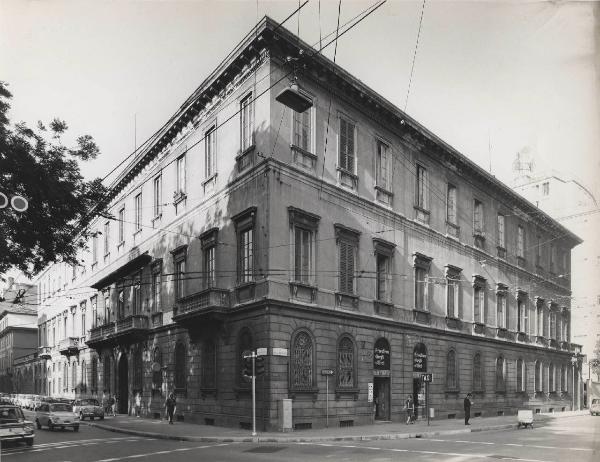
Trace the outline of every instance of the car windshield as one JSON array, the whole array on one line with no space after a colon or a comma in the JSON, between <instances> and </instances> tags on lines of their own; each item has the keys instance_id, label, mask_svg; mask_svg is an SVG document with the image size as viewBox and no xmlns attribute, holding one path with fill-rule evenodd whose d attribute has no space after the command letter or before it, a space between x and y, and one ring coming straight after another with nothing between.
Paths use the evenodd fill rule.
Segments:
<instances>
[{"instance_id":1,"label":"car windshield","mask_svg":"<svg viewBox=\"0 0 600 462\"><path fill-rule=\"evenodd\" d=\"M63 404L59 403L60 404L52 404L50 407L50 411L53 412L69 412L73 411L71 406L67 404Z\"/></svg>"},{"instance_id":2,"label":"car windshield","mask_svg":"<svg viewBox=\"0 0 600 462\"><path fill-rule=\"evenodd\" d=\"M0 409L0 424L5 423L17 422L24 419L23 413L20 408L12 407L10 408L4 408Z\"/></svg>"},{"instance_id":3,"label":"car windshield","mask_svg":"<svg viewBox=\"0 0 600 462\"><path fill-rule=\"evenodd\" d=\"M99 405L97 400L93 399L83 399L85 400L81 400L81 405L93 406L97 406Z\"/></svg>"}]
</instances>

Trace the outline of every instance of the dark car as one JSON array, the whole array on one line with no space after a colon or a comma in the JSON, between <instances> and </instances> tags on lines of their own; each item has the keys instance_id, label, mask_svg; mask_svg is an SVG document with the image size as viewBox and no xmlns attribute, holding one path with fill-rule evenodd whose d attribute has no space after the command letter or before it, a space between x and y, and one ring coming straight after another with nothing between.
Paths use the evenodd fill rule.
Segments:
<instances>
[{"instance_id":1,"label":"dark car","mask_svg":"<svg viewBox=\"0 0 600 462\"><path fill-rule=\"evenodd\" d=\"M32 422L26 420L20 407L9 404L0 404L0 440L3 444L8 441L25 442L28 446L32 446L34 441L34 426Z\"/></svg>"}]
</instances>

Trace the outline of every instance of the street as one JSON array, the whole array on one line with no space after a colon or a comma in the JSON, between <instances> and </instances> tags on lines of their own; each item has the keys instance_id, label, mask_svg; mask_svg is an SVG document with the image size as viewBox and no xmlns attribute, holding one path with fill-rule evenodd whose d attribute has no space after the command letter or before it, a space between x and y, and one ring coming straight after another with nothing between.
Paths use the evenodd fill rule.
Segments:
<instances>
[{"instance_id":1,"label":"street","mask_svg":"<svg viewBox=\"0 0 600 462\"><path fill-rule=\"evenodd\" d=\"M546 426L527 429L450 435L432 439L379 440L361 442L259 443L213 443L183 442L124 435L82 425L78 433L68 430L51 432L45 429L36 431L35 445L32 449L21 445L2 449L2 460L14 462L24 461L65 462L112 462L134 460L163 461L211 460L216 461L276 461L299 462L328 460L335 461L440 461L518 460L529 462L558 462L570 459L579 462L598 461L600 450L600 418L587 416L556 419Z\"/></svg>"}]
</instances>

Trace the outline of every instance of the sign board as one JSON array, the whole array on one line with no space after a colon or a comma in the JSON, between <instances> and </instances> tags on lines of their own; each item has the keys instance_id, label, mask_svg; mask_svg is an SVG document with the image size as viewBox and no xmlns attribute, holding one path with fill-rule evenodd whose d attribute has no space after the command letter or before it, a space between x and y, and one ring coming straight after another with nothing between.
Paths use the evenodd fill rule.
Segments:
<instances>
[{"instance_id":1,"label":"sign board","mask_svg":"<svg viewBox=\"0 0 600 462\"><path fill-rule=\"evenodd\" d=\"M278 348L274 347L273 349L272 347L272 355L275 356L288 356L288 349L286 348Z\"/></svg>"},{"instance_id":2,"label":"sign board","mask_svg":"<svg viewBox=\"0 0 600 462\"><path fill-rule=\"evenodd\" d=\"M413 354L413 372L427 372L427 353L425 345L423 343L419 343L414 347Z\"/></svg>"},{"instance_id":3,"label":"sign board","mask_svg":"<svg viewBox=\"0 0 600 462\"><path fill-rule=\"evenodd\" d=\"M431 382L433 381L433 377L431 373L427 373L425 374L421 374L421 381L424 382Z\"/></svg>"},{"instance_id":4,"label":"sign board","mask_svg":"<svg viewBox=\"0 0 600 462\"><path fill-rule=\"evenodd\" d=\"M368 402L371 403L373 402L374 396L374 392L373 383L368 383Z\"/></svg>"},{"instance_id":5,"label":"sign board","mask_svg":"<svg viewBox=\"0 0 600 462\"><path fill-rule=\"evenodd\" d=\"M251 358L253 353L251 350L244 350L242 354L242 358L246 359L247 358Z\"/></svg>"},{"instance_id":6,"label":"sign board","mask_svg":"<svg viewBox=\"0 0 600 462\"><path fill-rule=\"evenodd\" d=\"M383 338L379 338L375 343L374 347L373 362L373 368L376 370L390 370L390 349L389 344L387 340Z\"/></svg>"},{"instance_id":7,"label":"sign board","mask_svg":"<svg viewBox=\"0 0 600 462\"><path fill-rule=\"evenodd\" d=\"M321 375L324 376L333 376L334 374L334 370L332 369L322 369L321 371Z\"/></svg>"},{"instance_id":8,"label":"sign board","mask_svg":"<svg viewBox=\"0 0 600 462\"><path fill-rule=\"evenodd\" d=\"M390 374L390 370L382 370L374 369L373 371L373 375L377 377L388 377L392 374Z\"/></svg>"},{"instance_id":9,"label":"sign board","mask_svg":"<svg viewBox=\"0 0 600 462\"><path fill-rule=\"evenodd\" d=\"M266 356L267 354L267 348L257 348L256 351L256 355L259 356Z\"/></svg>"}]
</instances>

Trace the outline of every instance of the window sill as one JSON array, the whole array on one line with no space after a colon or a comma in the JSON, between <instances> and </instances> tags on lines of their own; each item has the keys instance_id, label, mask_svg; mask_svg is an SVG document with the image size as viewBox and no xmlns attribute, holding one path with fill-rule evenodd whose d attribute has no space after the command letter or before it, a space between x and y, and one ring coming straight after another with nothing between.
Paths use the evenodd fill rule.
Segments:
<instances>
[{"instance_id":1,"label":"window sill","mask_svg":"<svg viewBox=\"0 0 600 462\"><path fill-rule=\"evenodd\" d=\"M338 166L337 169L338 177L338 181L340 185L354 190L358 190L358 175L343 168Z\"/></svg>"},{"instance_id":2,"label":"window sill","mask_svg":"<svg viewBox=\"0 0 600 462\"><path fill-rule=\"evenodd\" d=\"M201 387L200 390L200 394L202 398L204 398L208 396L212 396L216 397L217 395L217 388L215 387Z\"/></svg>"},{"instance_id":3,"label":"window sill","mask_svg":"<svg viewBox=\"0 0 600 462\"><path fill-rule=\"evenodd\" d=\"M484 335L485 333L485 329L486 325L484 323L478 322L473 322L473 333L479 335Z\"/></svg>"},{"instance_id":4,"label":"window sill","mask_svg":"<svg viewBox=\"0 0 600 462\"><path fill-rule=\"evenodd\" d=\"M290 291L290 295L292 299L299 300L305 302L312 303L316 303L318 288L311 284L298 281L289 281Z\"/></svg>"},{"instance_id":5,"label":"window sill","mask_svg":"<svg viewBox=\"0 0 600 462\"><path fill-rule=\"evenodd\" d=\"M242 303L251 300L255 299L255 293L256 281L248 281L250 282L239 283L235 288L237 303Z\"/></svg>"},{"instance_id":6,"label":"window sill","mask_svg":"<svg viewBox=\"0 0 600 462\"><path fill-rule=\"evenodd\" d=\"M498 327L497 330L496 336L499 338L507 338L508 334L508 330L506 328Z\"/></svg>"},{"instance_id":7,"label":"window sill","mask_svg":"<svg viewBox=\"0 0 600 462\"><path fill-rule=\"evenodd\" d=\"M176 206L187 198L187 194L185 192L179 191L178 192L174 192L173 197L173 205Z\"/></svg>"},{"instance_id":8,"label":"window sill","mask_svg":"<svg viewBox=\"0 0 600 462\"><path fill-rule=\"evenodd\" d=\"M237 164L238 172L242 171L254 163L255 146L254 144L242 150L235 158L236 164Z\"/></svg>"},{"instance_id":9,"label":"window sill","mask_svg":"<svg viewBox=\"0 0 600 462\"><path fill-rule=\"evenodd\" d=\"M214 173L202 181L202 186L204 187L209 183L216 179L217 175L216 171L215 173Z\"/></svg>"},{"instance_id":10,"label":"window sill","mask_svg":"<svg viewBox=\"0 0 600 462\"><path fill-rule=\"evenodd\" d=\"M377 315L388 317L392 317L393 316L393 312L394 306L392 303L385 301L378 300L374 300L373 302L374 306L374 310Z\"/></svg>"},{"instance_id":11,"label":"window sill","mask_svg":"<svg viewBox=\"0 0 600 462\"><path fill-rule=\"evenodd\" d=\"M120 250L123 246L124 248L125 242L125 241L122 241L117 244L117 249Z\"/></svg>"},{"instance_id":12,"label":"window sill","mask_svg":"<svg viewBox=\"0 0 600 462\"><path fill-rule=\"evenodd\" d=\"M446 222L446 235L455 239L459 239L460 233L460 228L457 224L447 221Z\"/></svg>"},{"instance_id":13,"label":"window sill","mask_svg":"<svg viewBox=\"0 0 600 462\"><path fill-rule=\"evenodd\" d=\"M290 144L290 147L292 150L302 154L303 155L313 159L316 161L317 159L317 155L298 146L294 144Z\"/></svg>"},{"instance_id":14,"label":"window sill","mask_svg":"<svg viewBox=\"0 0 600 462\"><path fill-rule=\"evenodd\" d=\"M414 205L413 207L415 211L415 216L416 220L424 224L429 225L430 217L430 211L425 209L418 205Z\"/></svg>"},{"instance_id":15,"label":"window sill","mask_svg":"<svg viewBox=\"0 0 600 462\"><path fill-rule=\"evenodd\" d=\"M457 317L451 316L447 316L446 319L446 326L451 329L460 330L460 329L462 325L462 321Z\"/></svg>"},{"instance_id":16,"label":"window sill","mask_svg":"<svg viewBox=\"0 0 600 462\"><path fill-rule=\"evenodd\" d=\"M355 387L351 387L345 388L336 387L335 392L335 399L338 400L345 397L351 397L356 401L358 398L360 391L360 389Z\"/></svg>"},{"instance_id":17,"label":"window sill","mask_svg":"<svg viewBox=\"0 0 600 462\"><path fill-rule=\"evenodd\" d=\"M142 232L142 228L141 227L136 230L135 230L133 234L134 238L138 236Z\"/></svg>"},{"instance_id":18,"label":"window sill","mask_svg":"<svg viewBox=\"0 0 600 462\"><path fill-rule=\"evenodd\" d=\"M358 308L359 299L358 295L341 292L335 292L336 306L344 308L349 308L355 310L359 309Z\"/></svg>"},{"instance_id":19,"label":"window sill","mask_svg":"<svg viewBox=\"0 0 600 462\"><path fill-rule=\"evenodd\" d=\"M429 325L431 322L431 314L430 312L418 309L413 309L414 322L421 324L425 324Z\"/></svg>"},{"instance_id":20,"label":"window sill","mask_svg":"<svg viewBox=\"0 0 600 462\"><path fill-rule=\"evenodd\" d=\"M375 185L375 188L377 191L387 195L393 197L394 193L389 190L388 189L378 185Z\"/></svg>"},{"instance_id":21,"label":"window sill","mask_svg":"<svg viewBox=\"0 0 600 462\"><path fill-rule=\"evenodd\" d=\"M315 387L310 387L312 388L290 389L288 393L291 399L295 399L298 395L312 395L313 402L314 400L315 402L318 396L319 390L319 389Z\"/></svg>"},{"instance_id":22,"label":"window sill","mask_svg":"<svg viewBox=\"0 0 600 462\"><path fill-rule=\"evenodd\" d=\"M154 216L151 220L153 226L162 219L162 213L157 214L159 215Z\"/></svg>"},{"instance_id":23,"label":"window sill","mask_svg":"<svg viewBox=\"0 0 600 462\"><path fill-rule=\"evenodd\" d=\"M497 246L497 256L502 259L506 259L506 249L502 246Z\"/></svg>"}]
</instances>

